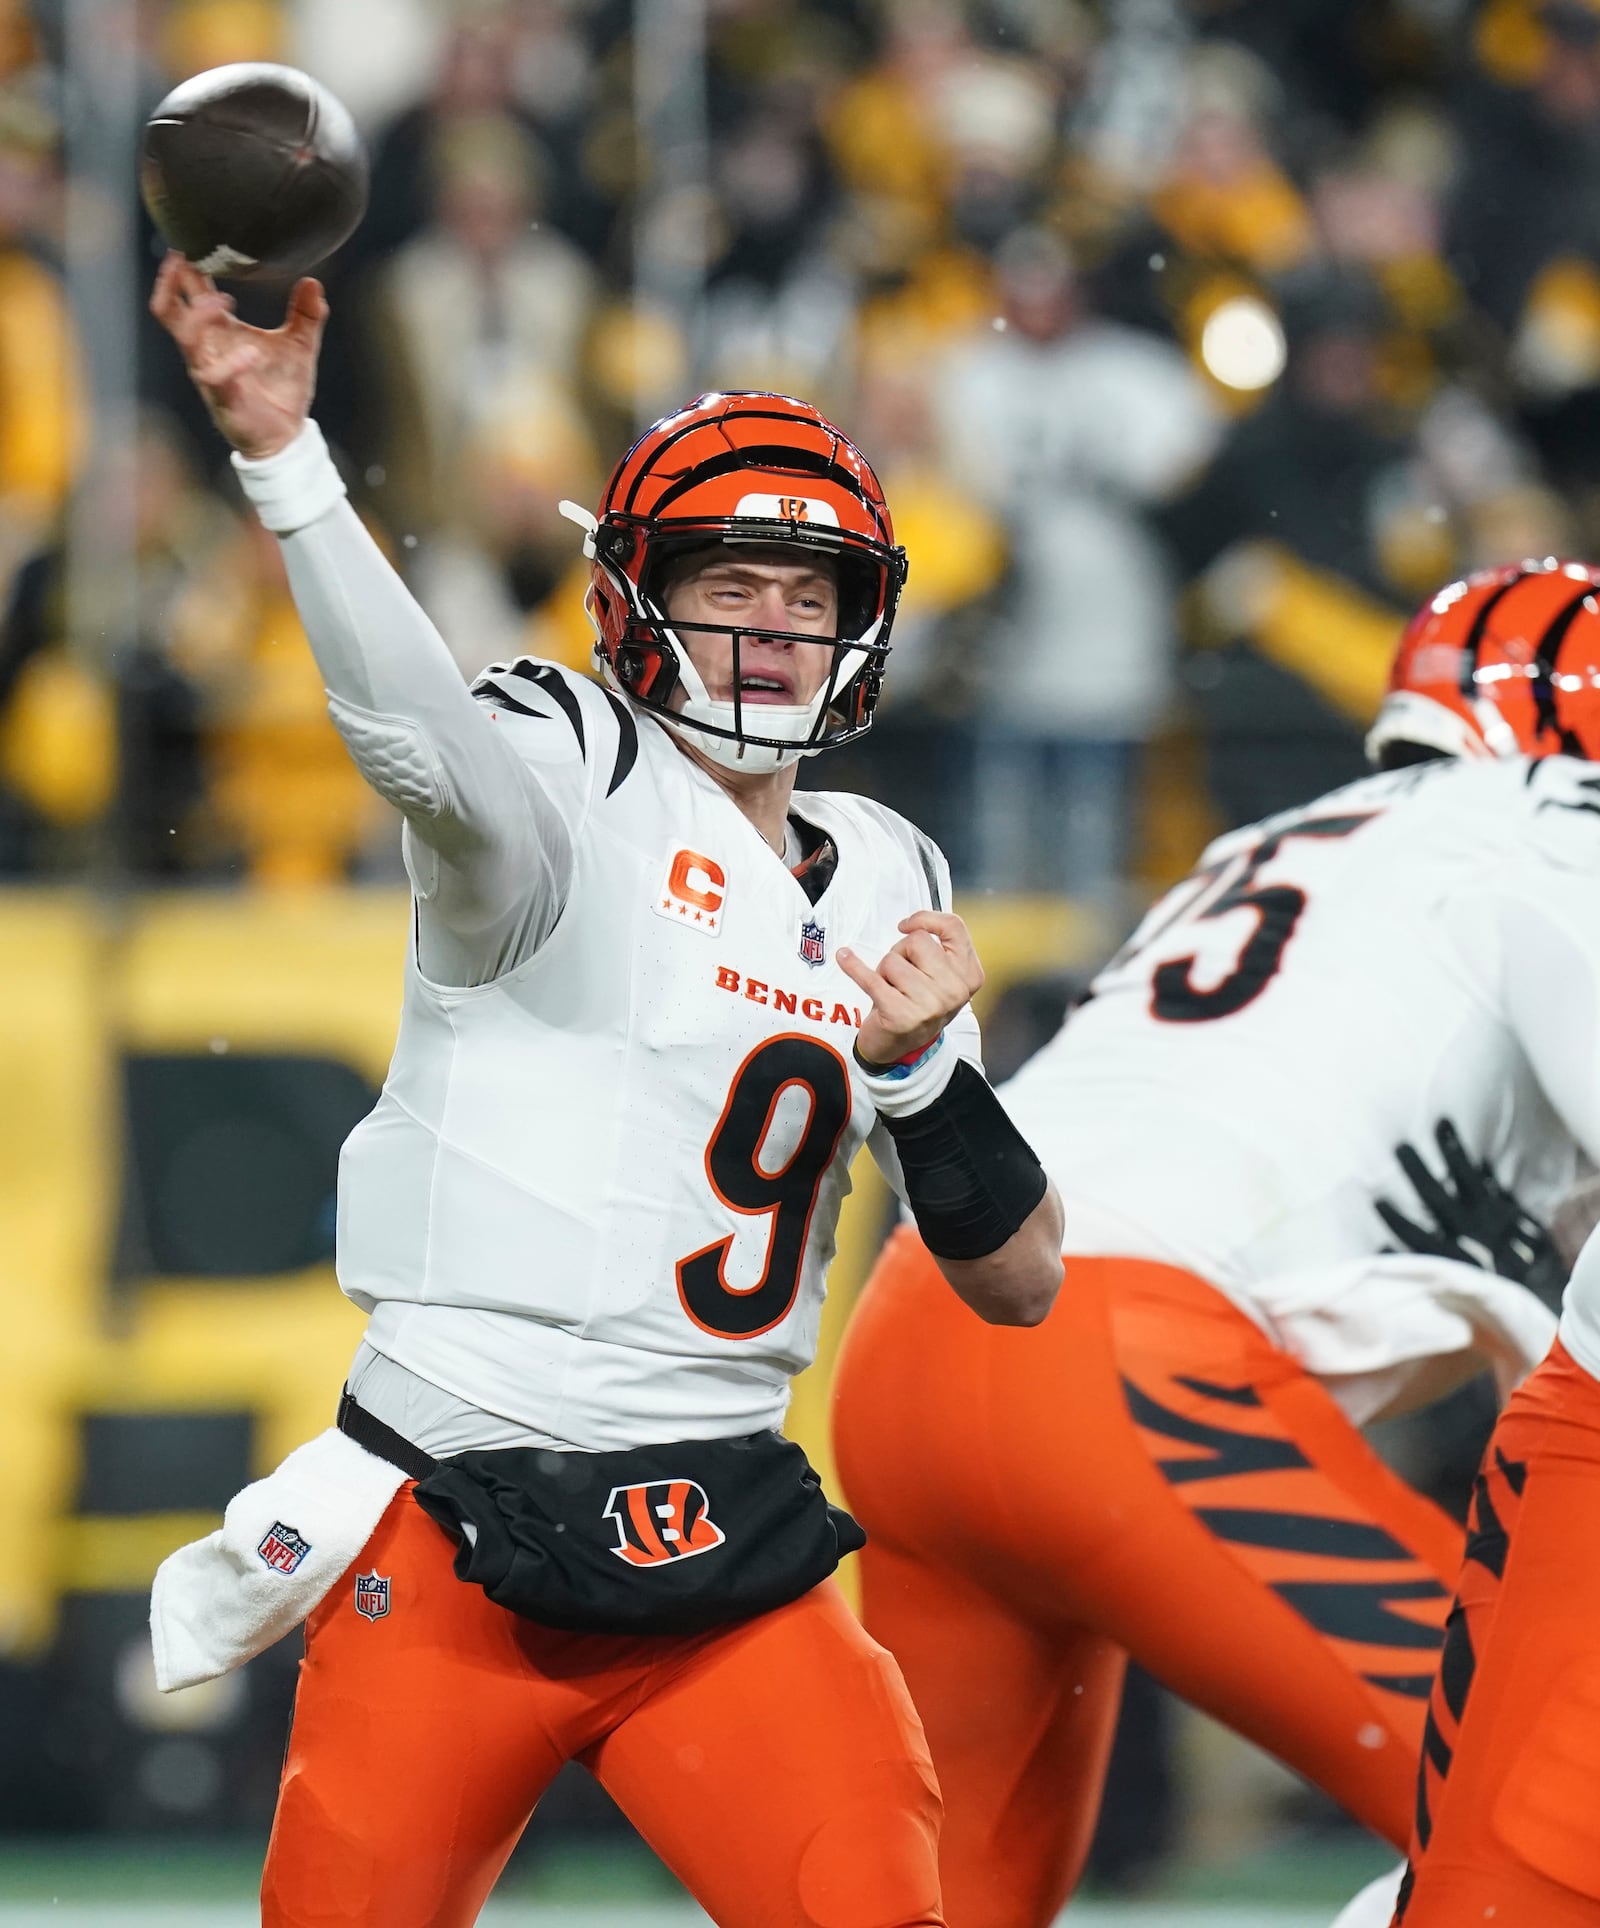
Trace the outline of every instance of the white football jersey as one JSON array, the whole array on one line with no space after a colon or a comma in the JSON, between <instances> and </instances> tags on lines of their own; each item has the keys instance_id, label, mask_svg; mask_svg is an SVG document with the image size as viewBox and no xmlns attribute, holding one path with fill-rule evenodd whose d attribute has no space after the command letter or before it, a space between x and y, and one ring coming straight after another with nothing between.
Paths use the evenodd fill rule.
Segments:
<instances>
[{"instance_id":1,"label":"white football jersey","mask_svg":"<svg viewBox=\"0 0 1600 1928\"><path fill-rule=\"evenodd\" d=\"M1563 1302L1559 1336L1574 1360L1594 1377L1600 1378L1600 1228L1588 1238L1574 1265Z\"/></svg>"},{"instance_id":2,"label":"white football jersey","mask_svg":"<svg viewBox=\"0 0 1600 1928\"><path fill-rule=\"evenodd\" d=\"M1269 1281L1363 1258L1395 1243L1374 1207L1380 1195L1417 1215L1394 1151L1407 1140L1438 1170L1433 1131L1441 1118L1542 1218L1600 1151L1600 770L1569 758L1432 763L1369 778L1213 843L1194 873L1157 904L1057 1036L1005 1089L1005 1102L1064 1195L1067 1252L1148 1257L1196 1271L1257 1317Z\"/></svg>"},{"instance_id":3,"label":"white football jersey","mask_svg":"<svg viewBox=\"0 0 1600 1928\"><path fill-rule=\"evenodd\" d=\"M791 810L834 840L838 869L816 904L714 780L679 751L666 729L586 679L526 659L478 683L484 715L531 767L571 838L571 876L552 929L526 959L490 981L458 987L428 981L411 947L397 1050L378 1106L345 1145L340 1172L338 1270L344 1292L370 1313L369 1344L430 1383L554 1440L587 1449L752 1431L780 1423L790 1376L810 1362L850 1164L877 1120L851 1051L869 1001L834 961L842 943L874 962L898 940L901 917L948 901L948 875L936 848L894 813L856 796L797 792ZM951 1028L951 1044L977 1061L977 1025L967 1012Z\"/></svg>"}]
</instances>

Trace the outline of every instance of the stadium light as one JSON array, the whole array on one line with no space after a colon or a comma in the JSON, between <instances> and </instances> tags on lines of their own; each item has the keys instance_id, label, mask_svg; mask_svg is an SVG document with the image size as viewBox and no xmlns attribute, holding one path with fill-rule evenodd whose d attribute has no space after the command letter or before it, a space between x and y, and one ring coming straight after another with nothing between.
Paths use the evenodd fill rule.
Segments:
<instances>
[{"instance_id":1,"label":"stadium light","mask_svg":"<svg viewBox=\"0 0 1600 1928\"><path fill-rule=\"evenodd\" d=\"M1270 387L1282 374L1287 357L1284 332L1275 311L1262 299L1253 295L1238 295L1221 302L1205 321L1200 340L1201 359L1210 375L1225 387L1252 393Z\"/></svg>"}]
</instances>

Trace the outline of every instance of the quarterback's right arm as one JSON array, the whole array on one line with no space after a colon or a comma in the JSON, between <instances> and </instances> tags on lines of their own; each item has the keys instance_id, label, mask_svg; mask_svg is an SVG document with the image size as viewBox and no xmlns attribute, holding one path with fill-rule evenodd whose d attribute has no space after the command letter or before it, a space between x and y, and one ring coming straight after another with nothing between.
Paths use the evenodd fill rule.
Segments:
<instances>
[{"instance_id":1,"label":"quarterback's right arm","mask_svg":"<svg viewBox=\"0 0 1600 1928\"><path fill-rule=\"evenodd\" d=\"M151 310L174 337L213 418L235 450L234 465L264 524L280 538L295 600L328 691L332 716L367 781L401 811L428 854L407 853L428 912L460 940L480 939L488 954L536 942L558 915L570 880L572 857L569 827L544 786L475 702L446 646L355 515L309 410L327 304L315 280L296 284L283 327L271 331L247 327L232 314L232 302L179 256L169 256L157 281ZM447 975L464 982L484 974L465 958ZM530 920L541 928L511 933L507 925Z\"/></svg>"}]
</instances>

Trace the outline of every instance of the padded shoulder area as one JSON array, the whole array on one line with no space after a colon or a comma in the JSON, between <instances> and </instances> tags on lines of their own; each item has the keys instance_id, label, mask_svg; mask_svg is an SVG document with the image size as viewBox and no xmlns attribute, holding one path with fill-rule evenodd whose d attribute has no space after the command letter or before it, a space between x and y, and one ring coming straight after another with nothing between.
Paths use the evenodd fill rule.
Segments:
<instances>
[{"instance_id":1,"label":"padded shoulder area","mask_svg":"<svg viewBox=\"0 0 1600 1928\"><path fill-rule=\"evenodd\" d=\"M609 797L621 787L639 760L640 723L627 702L594 679L557 664L525 656L507 664L490 665L473 683L473 696L512 723L517 750L539 764L570 762L594 764L603 780L602 796ZM532 731L531 724L546 722L560 726L552 731Z\"/></svg>"},{"instance_id":2,"label":"padded shoulder area","mask_svg":"<svg viewBox=\"0 0 1600 1928\"><path fill-rule=\"evenodd\" d=\"M1520 789L1528 844L1549 862L1562 868L1586 871L1600 870L1600 765L1569 757L1546 757L1528 763Z\"/></svg>"}]
</instances>

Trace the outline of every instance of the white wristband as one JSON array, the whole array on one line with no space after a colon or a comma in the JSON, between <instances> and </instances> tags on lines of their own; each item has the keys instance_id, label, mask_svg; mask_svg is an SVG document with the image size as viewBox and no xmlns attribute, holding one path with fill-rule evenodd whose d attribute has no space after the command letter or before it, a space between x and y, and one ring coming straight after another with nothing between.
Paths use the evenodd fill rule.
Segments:
<instances>
[{"instance_id":1,"label":"white wristband","mask_svg":"<svg viewBox=\"0 0 1600 1928\"><path fill-rule=\"evenodd\" d=\"M297 436L283 449L267 457L253 460L235 452L231 459L243 487L267 529L284 536L317 521L347 493L316 422L309 418Z\"/></svg>"},{"instance_id":2,"label":"white wristband","mask_svg":"<svg viewBox=\"0 0 1600 1928\"><path fill-rule=\"evenodd\" d=\"M942 1033L910 1066L896 1065L876 1072L867 1070L858 1057L854 1067L862 1076L877 1111L885 1117L904 1117L922 1111L941 1094L953 1076L959 1056Z\"/></svg>"}]
</instances>

